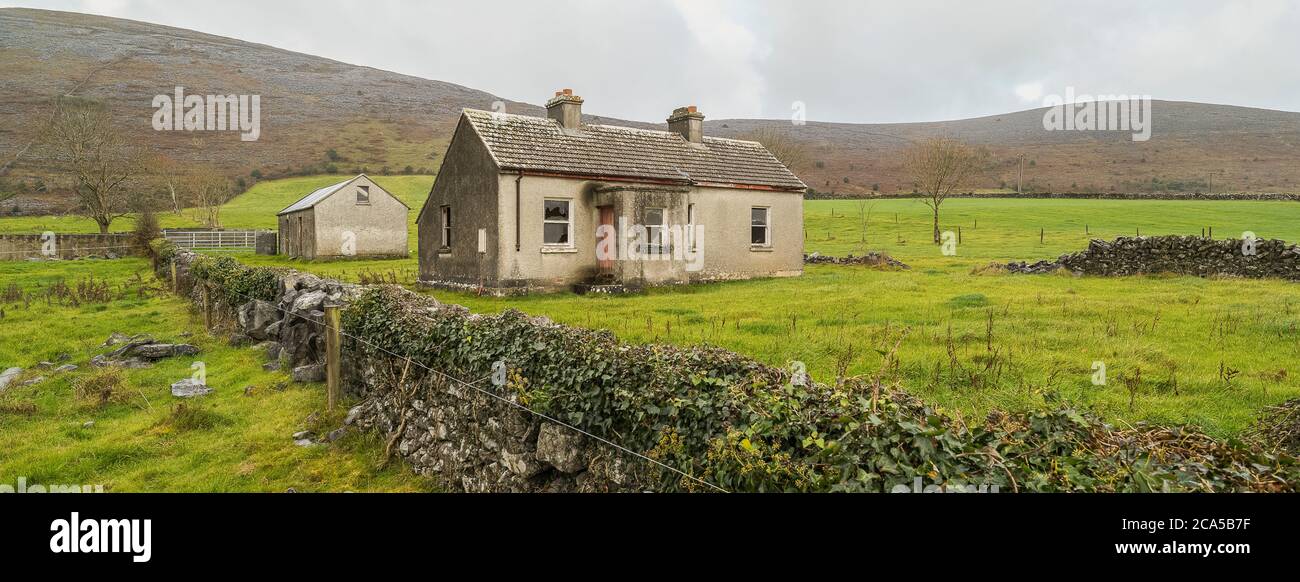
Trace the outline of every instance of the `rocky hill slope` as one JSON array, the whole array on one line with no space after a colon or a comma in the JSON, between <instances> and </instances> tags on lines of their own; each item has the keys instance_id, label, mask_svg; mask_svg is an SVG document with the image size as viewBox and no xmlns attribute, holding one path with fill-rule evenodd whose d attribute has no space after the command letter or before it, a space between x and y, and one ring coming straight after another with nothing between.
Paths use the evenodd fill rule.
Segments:
<instances>
[{"instance_id":1,"label":"rocky hill slope","mask_svg":"<svg viewBox=\"0 0 1300 582\"><path fill-rule=\"evenodd\" d=\"M7 169L10 187L58 186L57 173L32 146L36 130L56 95L72 94L105 101L122 127L158 153L178 161L211 164L232 176L366 171L436 171L459 110L467 107L489 109L500 100L510 112L541 115L538 105L507 101L471 88L382 71L242 41L148 23L65 12L0 8L0 70L6 71L0 87L0 169ZM705 133L734 138L765 127L788 133L808 146L808 162L795 170L815 190L842 194L910 192L911 184L901 166L901 151L911 140L951 135L989 148L992 162L979 187L1015 189L1023 155L1023 187L1038 191L1300 191L1300 114L1238 107L1156 101L1153 139L1135 144L1127 133L1049 132L1042 129L1042 109L950 122L894 124L808 123L799 127L783 120L708 120ZM262 135L257 142L243 142L235 132L157 132L151 128L154 95L171 94L180 85L190 94L254 94L262 96ZM649 123L590 116L587 121L663 128L659 119ZM600 113L600 104L588 101L587 112Z\"/></svg>"}]
</instances>

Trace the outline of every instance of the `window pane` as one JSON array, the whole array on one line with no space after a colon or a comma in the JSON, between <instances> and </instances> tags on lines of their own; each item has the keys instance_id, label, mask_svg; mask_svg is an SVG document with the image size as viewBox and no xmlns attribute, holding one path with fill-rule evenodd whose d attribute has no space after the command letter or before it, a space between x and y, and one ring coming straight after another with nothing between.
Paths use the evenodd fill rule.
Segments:
<instances>
[{"instance_id":1,"label":"window pane","mask_svg":"<svg viewBox=\"0 0 1300 582\"><path fill-rule=\"evenodd\" d=\"M441 210L442 218L443 222L442 227L442 246L448 249L451 245L451 208L443 206Z\"/></svg>"},{"instance_id":2,"label":"window pane","mask_svg":"<svg viewBox=\"0 0 1300 582\"><path fill-rule=\"evenodd\" d=\"M648 244L654 246L663 246L665 242L664 237L665 229L661 226L647 226Z\"/></svg>"},{"instance_id":3,"label":"window pane","mask_svg":"<svg viewBox=\"0 0 1300 582\"><path fill-rule=\"evenodd\" d=\"M751 243L757 245L762 245L767 244L767 228L762 226L755 226L751 228Z\"/></svg>"},{"instance_id":4,"label":"window pane","mask_svg":"<svg viewBox=\"0 0 1300 582\"><path fill-rule=\"evenodd\" d=\"M659 208L649 208L645 210L645 220L647 226L658 226L664 224L664 210Z\"/></svg>"},{"instance_id":5,"label":"window pane","mask_svg":"<svg viewBox=\"0 0 1300 582\"><path fill-rule=\"evenodd\" d=\"M544 226L544 244L569 244L568 225L561 223L546 223Z\"/></svg>"},{"instance_id":6,"label":"window pane","mask_svg":"<svg viewBox=\"0 0 1300 582\"><path fill-rule=\"evenodd\" d=\"M545 220L568 220L569 216L569 201L557 201L547 200L545 203Z\"/></svg>"},{"instance_id":7,"label":"window pane","mask_svg":"<svg viewBox=\"0 0 1300 582\"><path fill-rule=\"evenodd\" d=\"M751 212L752 220L752 225L757 226L765 226L767 223L767 209L763 208L753 208Z\"/></svg>"}]
</instances>

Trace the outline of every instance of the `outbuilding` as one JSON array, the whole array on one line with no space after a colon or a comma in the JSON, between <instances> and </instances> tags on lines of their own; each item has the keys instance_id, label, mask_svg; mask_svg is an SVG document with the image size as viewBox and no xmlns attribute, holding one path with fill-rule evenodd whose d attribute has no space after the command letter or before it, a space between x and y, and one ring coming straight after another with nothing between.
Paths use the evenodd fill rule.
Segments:
<instances>
[{"instance_id":1,"label":"outbuilding","mask_svg":"<svg viewBox=\"0 0 1300 582\"><path fill-rule=\"evenodd\" d=\"M319 189L305 196L278 213L280 254L305 259L358 256L375 257L409 257L408 238L408 219L410 207L363 174L348 180Z\"/></svg>"}]
</instances>

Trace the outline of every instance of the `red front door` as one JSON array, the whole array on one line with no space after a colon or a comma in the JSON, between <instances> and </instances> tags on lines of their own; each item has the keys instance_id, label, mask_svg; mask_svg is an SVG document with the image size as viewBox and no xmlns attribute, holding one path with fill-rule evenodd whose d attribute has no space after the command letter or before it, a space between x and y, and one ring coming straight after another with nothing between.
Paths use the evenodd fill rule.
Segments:
<instances>
[{"instance_id":1,"label":"red front door","mask_svg":"<svg viewBox=\"0 0 1300 582\"><path fill-rule=\"evenodd\" d=\"M610 241L606 242L606 237L613 236L613 232L615 212L613 206L599 206L600 218L600 225L607 228L601 228L601 235L597 242L599 248L603 248L617 249L615 241ZM604 256L599 259L599 268L601 274L612 274L614 265L614 256Z\"/></svg>"}]
</instances>

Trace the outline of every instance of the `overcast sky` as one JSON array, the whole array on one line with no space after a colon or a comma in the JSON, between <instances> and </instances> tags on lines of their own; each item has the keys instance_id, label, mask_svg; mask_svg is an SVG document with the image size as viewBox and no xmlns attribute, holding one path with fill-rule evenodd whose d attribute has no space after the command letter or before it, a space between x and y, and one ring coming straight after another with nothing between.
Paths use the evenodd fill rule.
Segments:
<instances>
[{"instance_id":1,"label":"overcast sky","mask_svg":"<svg viewBox=\"0 0 1300 582\"><path fill-rule=\"evenodd\" d=\"M11 5L87 12L177 26L480 89L509 99L541 103L558 88L570 87L585 98L587 112L645 121L662 121L673 107L694 103L713 119L744 117L788 118L796 101L803 103L809 120L856 122L926 121L991 115L1041 106L1045 95L1065 93L1068 86L1083 94L1123 94L1300 111L1300 2L1285 0L1006 1L852 0L490 0L445 2L425 0L63 0L1 2Z\"/></svg>"}]
</instances>

